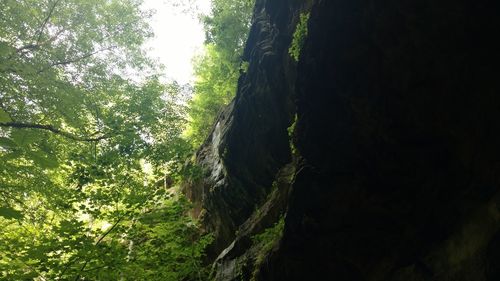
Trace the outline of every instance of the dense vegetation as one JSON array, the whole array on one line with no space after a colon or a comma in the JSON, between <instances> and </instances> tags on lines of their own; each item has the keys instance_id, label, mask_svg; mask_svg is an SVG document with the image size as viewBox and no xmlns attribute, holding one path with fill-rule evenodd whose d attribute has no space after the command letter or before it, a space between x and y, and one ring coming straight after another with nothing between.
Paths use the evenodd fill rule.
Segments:
<instances>
[{"instance_id":1,"label":"dense vegetation","mask_svg":"<svg viewBox=\"0 0 500 281\"><path fill-rule=\"evenodd\" d=\"M246 0L214 0L212 15L203 18L207 33L206 52L196 60L196 80L193 95L188 88L174 83L161 83L159 68L142 51L143 42L153 34L148 25L149 12L141 10L141 0L5 0L0 3L0 280L203 280L206 270L201 262L204 248L211 240L210 234L202 234L193 220L187 214L189 204L175 186L191 173L184 163L206 136L215 116L234 96L241 61L240 56L249 24L253 2ZM190 95L194 96L187 105L184 101Z\"/></svg>"},{"instance_id":2,"label":"dense vegetation","mask_svg":"<svg viewBox=\"0 0 500 281\"><path fill-rule=\"evenodd\" d=\"M195 84L195 94L190 104L189 111L190 122L187 131L187 136L192 140L194 145L199 145L207 136L214 120L223 107L229 103L236 92L237 82L242 64L241 57L249 28L254 0L245 0L223 1L212 1L212 16L203 17L206 33L205 53L196 59L195 68L196 79Z\"/></svg>"}]
</instances>

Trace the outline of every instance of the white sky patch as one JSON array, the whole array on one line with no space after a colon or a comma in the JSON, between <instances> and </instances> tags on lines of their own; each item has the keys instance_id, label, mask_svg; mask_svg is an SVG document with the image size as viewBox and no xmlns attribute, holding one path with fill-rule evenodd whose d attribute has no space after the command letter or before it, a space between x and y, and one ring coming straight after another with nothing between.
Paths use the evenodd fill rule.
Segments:
<instances>
[{"instance_id":1,"label":"white sky patch","mask_svg":"<svg viewBox=\"0 0 500 281\"><path fill-rule=\"evenodd\" d=\"M144 8L156 10L150 22L155 35L146 45L150 57L157 59L165 66L165 74L166 78L175 80L182 84L193 82L193 72L192 59L194 55L201 51L205 36L202 25L197 17L189 13L182 12L182 8L176 8L172 5L180 0L144 0ZM209 14L210 9L210 0L196 0L195 2L199 13Z\"/></svg>"}]
</instances>

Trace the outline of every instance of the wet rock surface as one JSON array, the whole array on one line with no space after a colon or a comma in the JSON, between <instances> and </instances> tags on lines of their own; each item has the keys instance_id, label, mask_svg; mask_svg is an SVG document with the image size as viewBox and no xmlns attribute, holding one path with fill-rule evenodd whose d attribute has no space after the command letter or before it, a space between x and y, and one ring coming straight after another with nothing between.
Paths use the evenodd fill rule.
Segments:
<instances>
[{"instance_id":1,"label":"wet rock surface","mask_svg":"<svg viewBox=\"0 0 500 281\"><path fill-rule=\"evenodd\" d=\"M203 180L185 186L185 192L191 200L195 202L197 211L195 215L199 216L208 231L215 233L216 239L213 252L216 256L233 241L236 231L265 200L269 193L276 175L281 168L292 161L287 130L293 120L295 109L293 100L294 68L288 65L292 62L288 55L288 50L294 26L288 23L296 14L296 5L286 1L260 1L256 3L254 17L243 59L250 63L247 72L242 74L238 83L238 91L234 101L218 118L210 136L197 153L196 162L205 170Z\"/></svg>"}]
</instances>

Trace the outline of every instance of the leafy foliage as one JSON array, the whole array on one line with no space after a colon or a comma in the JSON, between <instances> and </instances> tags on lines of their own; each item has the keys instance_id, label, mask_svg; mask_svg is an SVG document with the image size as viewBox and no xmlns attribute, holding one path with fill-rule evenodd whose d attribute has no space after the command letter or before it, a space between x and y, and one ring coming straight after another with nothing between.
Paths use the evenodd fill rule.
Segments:
<instances>
[{"instance_id":1,"label":"leafy foliage","mask_svg":"<svg viewBox=\"0 0 500 281\"><path fill-rule=\"evenodd\" d=\"M212 5L212 15L202 18L206 33L205 53L195 60L195 73L196 79L194 87L194 96L189 105L189 124L186 134L195 146L200 145L208 135L215 119L221 110L231 101L235 94L242 63L241 57L251 21L252 11L254 0L213 0Z\"/></svg>"},{"instance_id":2,"label":"leafy foliage","mask_svg":"<svg viewBox=\"0 0 500 281\"><path fill-rule=\"evenodd\" d=\"M291 57L296 61L298 61L300 57L300 53L306 38L308 34L308 30L307 25L309 18L309 13L301 13L299 21L293 34L293 38L290 46L288 51Z\"/></svg>"},{"instance_id":3,"label":"leafy foliage","mask_svg":"<svg viewBox=\"0 0 500 281\"><path fill-rule=\"evenodd\" d=\"M293 122L287 129L289 140L289 146L293 156L298 156L299 153L294 141L296 128L298 117L298 116L296 113L294 116Z\"/></svg>"},{"instance_id":4,"label":"leafy foliage","mask_svg":"<svg viewBox=\"0 0 500 281\"><path fill-rule=\"evenodd\" d=\"M252 237L253 242L260 245L262 250L262 252L269 252L278 240L280 239L283 232L284 226L284 217L281 217L278 222L273 225L273 226L266 229L261 233L257 234L256 235Z\"/></svg>"},{"instance_id":5,"label":"leafy foliage","mask_svg":"<svg viewBox=\"0 0 500 281\"><path fill-rule=\"evenodd\" d=\"M0 280L175 280L203 278L203 269L200 261L210 236L202 236L195 222L187 216L188 202L177 194L177 190L165 184L158 184L158 180L181 175L184 160L191 151L191 144L181 136L185 128L187 108L183 100L189 89L175 83L166 85L159 80L156 67L142 52L142 44L151 34L147 21L149 13L141 10L139 0L7 0L0 3L0 138ZM130 77L139 77L136 82Z\"/></svg>"},{"instance_id":6,"label":"leafy foliage","mask_svg":"<svg viewBox=\"0 0 500 281\"><path fill-rule=\"evenodd\" d=\"M212 15L203 18L207 35L206 52L196 60L196 82L193 88L175 83L164 84L159 77L157 66L143 52L143 42L153 34L147 22L150 12L141 10L141 0L5 0L0 2L0 132L0 280L206 280L206 270L202 262L205 247L213 240L209 234L202 234L196 222L188 216L189 202L179 194L175 184L187 177L195 177L201 174L200 168L188 160L194 149L207 135L214 119L223 106L229 103L236 91L236 83L243 64L240 58L248 30L253 0L214 0ZM188 104L186 98L194 89L195 95Z\"/></svg>"}]
</instances>

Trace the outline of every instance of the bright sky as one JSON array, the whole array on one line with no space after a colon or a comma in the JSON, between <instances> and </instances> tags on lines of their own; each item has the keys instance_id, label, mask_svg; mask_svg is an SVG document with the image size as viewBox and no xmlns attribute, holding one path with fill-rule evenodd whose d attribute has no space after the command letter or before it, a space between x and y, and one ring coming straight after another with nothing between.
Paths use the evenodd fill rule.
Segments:
<instances>
[{"instance_id":1,"label":"bright sky","mask_svg":"<svg viewBox=\"0 0 500 281\"><path fill-rule=\"evenodd\" d=\"M144 7L147 9L153 9L157 11L151 20L151 25L155 34L154 38L150 40L146 46L150 48L149 56L157 59L166 67L165 72L167 78L173 79L182 84L187 83L193 80L192 59L194 55L202 50L204 38L204 33L202 25L197 17L187 13L183 13L182 8L176 8L170 3L181 2L177 0L144 0ZM203 13L208 14L210 9L210 0L195 0L198 10Z\"/></svg>"}]
</instances>

